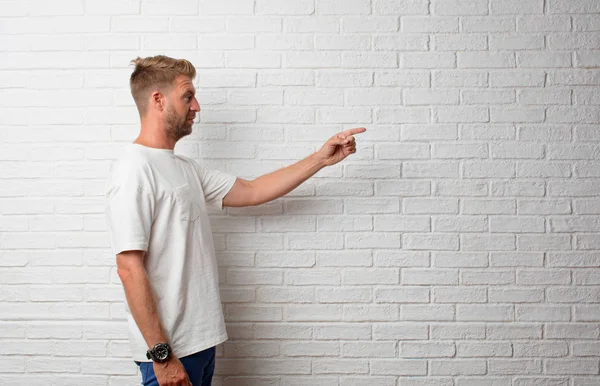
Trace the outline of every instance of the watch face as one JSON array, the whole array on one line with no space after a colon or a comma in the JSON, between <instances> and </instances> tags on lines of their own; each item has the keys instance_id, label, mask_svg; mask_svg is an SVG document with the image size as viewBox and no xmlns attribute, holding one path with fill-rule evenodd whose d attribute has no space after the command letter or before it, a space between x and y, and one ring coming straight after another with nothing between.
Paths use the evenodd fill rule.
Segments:
<instances>
[{"instance_id":1,"label":"watch face","mask_svg":"<svg viewBox=\"0 0 600 386\"><path fill-rule=\"evenodd\" d=\"M167 358L169 354L169 351L166 345L159 345L155 350L155 355L158 360L163 360Z\"/></svg>"}]
</instances>

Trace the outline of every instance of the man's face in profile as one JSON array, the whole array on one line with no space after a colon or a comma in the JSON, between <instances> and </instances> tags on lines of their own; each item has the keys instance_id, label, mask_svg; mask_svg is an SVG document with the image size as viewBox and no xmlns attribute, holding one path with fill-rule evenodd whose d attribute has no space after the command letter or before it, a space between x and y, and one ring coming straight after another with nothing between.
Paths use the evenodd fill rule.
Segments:
<instances>
[{"instance_id":1,"label":"man's face in profile","mask_svg":"<svg viewBox=\"0 0 600 386\"><path fill-rule=\"evenodd\" d=\"M196 113L200 111L200 107L195 97L195 89L190 78L182 75L175 79L174 85L166 95L167 101L164 121L167 134L169 137L176 141L192 133L192 126Z\"/></svg>"}]
</instances>

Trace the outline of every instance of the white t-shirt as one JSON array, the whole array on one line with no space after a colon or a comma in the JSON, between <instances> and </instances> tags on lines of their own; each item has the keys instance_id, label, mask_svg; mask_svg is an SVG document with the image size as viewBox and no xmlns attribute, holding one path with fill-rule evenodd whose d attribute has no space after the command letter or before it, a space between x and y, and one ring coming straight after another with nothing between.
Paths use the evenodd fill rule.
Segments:
<instances>
[{"instance_id":1,"label":"white t-shirt","mask_svg":"<svg viewBox=\"0 0 600 386\"><path fill-rule=\"evenodd\" d=\"M135 143L128 146L123 156L113 167L106 186L106 213L112 250L115 255L127 250L146 250L144 264L157 303L158 315L166 331L167 337L175 355L180 357L192 354L222 343L227 337L218 287L218 273L211 229L207 208L222 209L222 200L236 182L236 177L219 171L206 169L192 159L174 154L173 150L150 148ZM130 342L133 359L137 361L149 361L145 355L148 347L130 312L126 301L126 307Z\"/></svg>"}]
</instances>

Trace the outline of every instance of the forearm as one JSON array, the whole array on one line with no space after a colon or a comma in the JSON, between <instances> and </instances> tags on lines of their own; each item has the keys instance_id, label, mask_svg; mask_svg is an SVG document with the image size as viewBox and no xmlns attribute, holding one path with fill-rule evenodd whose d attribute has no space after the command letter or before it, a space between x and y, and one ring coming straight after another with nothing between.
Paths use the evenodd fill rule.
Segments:
<instances>
[{"instance_id":1,"label":"forearm","mask_svg":"<svg viewBox=\"0 0 600 386\"><path fill-rule=\"evenodd\" d=\"M156 343L168 341L160 320L157 310L156 302L146 272L143 267L130 268L127 272L120 274L127 302L132 315L149 348L152 348Z\"/></svg>"},{"instance_id":2,"label":"forearm","mask_svg":"<svg viewBox=\"0 0 600 386\"><path fill-rule=\"evenodd\" d=\"M297 187L324 167L323 162L317 156L315 152L313 154L294 164L259 177L252 181L256 196L257 205L268 202L285 195Z\"/></svg>"}]
</instances>

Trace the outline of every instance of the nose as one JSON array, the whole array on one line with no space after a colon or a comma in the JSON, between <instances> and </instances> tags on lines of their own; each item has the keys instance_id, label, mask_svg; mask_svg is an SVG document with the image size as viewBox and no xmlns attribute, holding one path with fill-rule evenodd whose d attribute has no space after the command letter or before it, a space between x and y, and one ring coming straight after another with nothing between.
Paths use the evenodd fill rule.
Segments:
<instances>
[{"instance_id":1,"label":"nose","mask_svg":"<svg viewBox=\"0 0 600 386\"><path fill-rule=\"evenodd\" d=\"M200 106L196 98L194 96L193 102L191 106L191 110L194 111L198 111L199 113L200 109L201 111Z\"/></svg>"}]
</instances>

